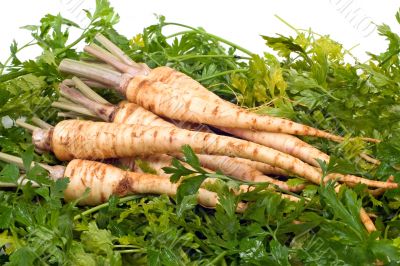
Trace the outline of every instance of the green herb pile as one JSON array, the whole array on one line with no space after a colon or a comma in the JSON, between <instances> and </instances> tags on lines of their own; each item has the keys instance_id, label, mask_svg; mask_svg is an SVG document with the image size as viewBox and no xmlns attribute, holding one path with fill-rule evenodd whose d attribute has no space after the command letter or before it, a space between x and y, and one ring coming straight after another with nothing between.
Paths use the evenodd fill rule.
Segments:
<instances>
[{"instance_id":1,"label":"green herb pile","mask_svg":"<svg viewBox=\"0 0 400 266\"><path fill-rule=\"evenodd\" d=\"M30 134L23 129L3 123L0 127L0 151L23 157L26 178L42 185L36 189L30 184L0 191L0 262L6 265L277 265L398 265L400 261L400 190L392 190L377 198L370 196L361 185L351 188L343 187L339 194L334 193L333 183L323 186L309 185L299 196L303 199L297 203L285 201L275 194L262 190L262 185L254 191L236 197L230 190L241 183L219 174L213 175L220 179L208 189L218 192L220 203L214 211L196 205L195 194L200 184L209 174L203 170L190 148L184 146L185 161L193 167L189 170L176 160L173 167L166 169L174 179L189 175L181 185L176 198L135 195L119 199L113 197L105 204L90 208L78 207L75 202L67 203L63 202L63 190L68 186L68 179L50 181L45 170L38 166L30 167L32 161L61 165L51 154L38 154L33 151ZM332 155L329 165L321 165L325 174L336 171L361 175L380 180L393 174L396 183L400 181L400 37L386 25L378 26L379 34L388 41L387 49L379 54L370 54L369 61L345 60L351 53L334 40L311 31L295 30L293 36L262 36L270 53L259 55L203 29L170 22L160 15L157 24L146 27L143 32L135 36L122 36L114 28L120 18L106 0L97 0L95 12L87 12L87 25L79 25L59 15L47 15L41 19L40 25L29 25L22 28L31 31L32 41L22 45L13 42L10 47L10 58L0 64L0 116L5 120L26 117L28 121L35 115L54 125L61 119L51 103L59 98L58 85L64 78L56 68L63 58L84 59L88 55L75 48L79 42L91 42L97 32L101 32L120 47L135 61L144 62L151 67L168 65L189 75L223 98L260 113L284 117L346 136L348 140L340 144L313 138L304 139ZM21 174L15 165L0 163L0 181L16 183ZM359 210L362 206L373 215L378 231L368 235L359 218ZM41 54L33 60L23 61L19 60L19 52L31 46L43 48ZM254 201L244 214L235 214L236 204L242 200ZM368 163L358 157L362 152L382 161L379 166ZM102 95L114 103L120 100L119 96L107 90L98 90ZM369 144L356 137L374 137L383 140L378 144ZM71 29L80 31L81 35L75 41L68 36ZM179 29L172 35L164 35L167 26ZM302 183L302 179L292 179L291 183ZM400 10L395 15L400 24Z\"/></svg>"}]
</instances>

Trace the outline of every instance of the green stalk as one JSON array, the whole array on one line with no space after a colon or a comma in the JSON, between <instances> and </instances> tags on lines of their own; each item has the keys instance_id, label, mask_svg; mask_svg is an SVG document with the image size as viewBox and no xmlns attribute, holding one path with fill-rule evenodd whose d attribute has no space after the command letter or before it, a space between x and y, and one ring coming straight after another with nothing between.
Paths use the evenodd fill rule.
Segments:
<instances>
[{"instance_id":1,"label":"green stalk","mask_svg":"<svg viewBox=\"0 0 400 266\"><path fill-rule=\"evenodd\" d=\"M33 71L29 70L31 71L23 70L21 69L16 72L8 73L0 76L0 82L6 82L6 81L14 79L18 77L32 73Z\"/></svg>"},{"instance_id":2,"label":"green stalk","mask_svg":"<svg viewBox=\"0 0 400 266\"><path fill-rule=\"evenodd\" d=\"M30 46L36 45L38 43L34 43L33 44L34 40L31 40L31 41L27 43L16 50L15 54L24 49L25 48L29 47ZM4 71L4 70L9 62L10 62L13 57L11 56L7 58L3 65L3 66L0 71L0 76Z\"/></svg>"},{"instance_id":3,"label":"green stalk","mask_svg":"<svg viewBox=\"0 0 400 266\"><path fill-rule=\"evenodd\" d=\"M95 44L91 44L84 47L84 51L97 58L118 70L119 72L124 73L131 73L133 76L137 71L137 69L136 69L130 65L124 63L120 61L118 57L115 56L111 53L99 46Z\"/></svg>"},{"instance_id":4,"label":"green stalk","mask_svg":"<svg viewBox=\"0 0 400 266\"><path fill-rule=\"evenodd\" d=\"M115 245L112 247L117 248L140 248L140 246L134 245Z\"/></svg>"},{"instance_id":5,"label":"green stalk","mask_svg":"<svg viewBox=\"0 0 400 266\"><path fill-rule=\"evenodd\" d=\"M178 62L186 60L194 59L199 58L222 58L235 59L233 58L240 59L252 59L249 57L244 57L233 55L182 55L184 56L168 57L169 60ZM233 62L229 60L225 60L225 61L232 69L236 69L237 67Z\"/></svg>"},{"instance_id":6,"label":"green stalk","mask_svg":"<svg viewBox=\"0 0 400 266\"><path fill-rule=\"evenodd\" d=\"M2 152L0 152L0 161L6 162L7 163L16 165L19 168L23 170L25 170L25 167L22 158L4 153ZM33 162L31 163L31 167L32 167L36 164L40 166L50 172L52 167L46 164L45 164ZM22 176L18 181L18 183L23 185L24 184L28 182L30 180L25 181L24 177ZM0 187L10 187L6 185L10 184L8 183L4 183L0 182ZM36 183L32 183L34 184L38 185Z\"/></svg>"},{"instance_id":7,"label":"green stalk","mask_svg":"<svg viewBox=\"0 0 400 266\"><path fill-rule=\"evenodd\" d=\"M67 118L76 119L80 118L79 114L74 112L58 112L57 115L59 117Z\"/></svg>"},{"instance_id":8,"label":"green stalk","mask_svg":"<svg viewBox=\"0 0 400 266\"><path fill-rule=\"evenodd\" d=\"M20 69L19 71L5 74L6 75L1 75L3 73L4 69L0 70L0 82L4 82L27 74L33 73L32 69L28 71L26 70ZM92 26L93 21L91 21L88 25L83 31L80 37L62 49L58 51L54 54L55 56L56 57L61 54L70 49L76 45L86 37L85 35L90 27ZM38 43L28 43L19 49L18 51L29 46L37 44Z\"/></svg>"},{"instance_id":9,"label":"green stalk","mask_svg":"<svg viewBox=\"0 0 400 266\"><path fill-rule=\"evenodd\" d=\"M285 20L278 15L275 14L274 16L284 24L295 31L298 35L299 34L299 30L290 24Z\"/></svg>"},{"instance_id":10,"label":"green stalk","mask_svg":"<svg viewBox=\"0 0 400 266\"><path fill-rule=\"evenodd\" d=\"M86 35L85 35L89 29L92 25L94 21L93 18L89 23L83 30L81 36L71 43L62 49L55 53L55 56L57 56L70 49L76 45L82 40L86 38ZM80 26L79 29L82 29Z\"/></svg>"},{"instance_id":11,"label":"green stalk","mask_svg":"<svg viewBox=\"0 0 400 266\"><path fill-rule=\"evenodd\" d=\"M109 104L103 104L88 98L75 88L69 87L61 83L60 88L61 94L75 102L73 105L74 107L77 104L85 109L89 110L92 113L96 115L96 116L104 121L109 121L109 122L115 112L117 107L113 105ZM87 89L91 88L84 88Z\"/></svg>"},{"instance_id":12,"label":"green stalk","mask_svg":"<svg viewBox=\"0 0 400 266\"><path fill-rule=\"evenodd\" d=\"M72 101L68 96L69 95L65 95L61 92L60 91L61 96L59 97L58 102L63 103L70 104L74 104L76 103Z\"/></svg>"},{"instance_id":13,"label":"green stalk","mask_svg":"<svg viewBox=\"0 0 400 266\"><path fill-rule=\"evenodd\" d=\"M215 258L208 264L210 265L216 265L221 259L227 255L227 251L224 251L222 252Z\"/></svg>"},{"instance_id":14,"label":"green stalk","mask_svg":"<svg viewBox=\"0 0 400 266\"><path fill-rule=\"evenodd\" d=\"M122 253L141 253L146 252L146 249L140 248L142 249L138 249L122 250L117 250L117 252Z\"/></svg>"},{"instance_id":15,"label":"green stalk","mask_svg":"<svg viewBox=\"0 0 400 266\"><path fill-rule=\"evenodd\" d=\"M20 119L17 119L16 121L16 125L17 125L28 130L32 132L32 131L36 130L41 129L41 128L34 126L24 122Z\"/></svg>"},{"instance_id":16,"label":"green stalk","mask_svg":"<svg viewBox=\"0 0 400 266\"><path fill-rule=\"evenodd\" d=\"M139 67L139 64L135 62L128 56L117 46L109 40L103 35L99 33L94 38L101 44L112 54L116 57L120 59L123 63L130 65L130 66Z\"/></svg>"},{"instance_id":17,"label":"green stalk","mask_svg":"<svg viewBox=\"0 0 400 266\"><path fill-rule=\"evenodd\" d=\"M80 79L84 84L90 87L96 88L100 88L105 89L110 87L106 85L105 84L94 81L86 78L81 78L83 79ZM61 83L67 86L74 87L76 86L74 81L71 79L66 79Z\"/></svg>"},{"instance_id":18,"label":"green stalk","mask_svg":"<svg viewBox=\"0 0 400 266\"><path fill-rule=\"evenodd\" d=\"M34 72L31 70L28 71L26 70L21 69L16 72L8 73L4 75L1 75L2 74L4 69L3 69L0 71L0 82L6 82L6 81L14 79L18 77L32 73ZM85 29L81 36L76 40L62 49L58 51L55 54L56 57L74 46L79 43L79 42L85 38L84 34L86 33L86 29ZM32 43L27 46L36 45L35 44L37 43ZM88 27L91 25L90 23ZM25 48L28 46L23 47Z\"/></svg>"},{"instance_id":19,"label":"green stalk","mask_svg":"<svg viewBox=\"0 0 400 266\"><path fill-rule=\"evenodd\" d=\"M181 55L183 56L169 57L170 60L179 61L187 60L191 59L202 58L229 58L244 59L248 60L252 59L250 57L246 57L231 55Z\"/></svg>"},{"instance_id":20,"label":"green stalk","mask_svg":"<svg viewBox=\"0 0 400 266\"><path fill-rule=\"evenodd\" d=\"M121 73L113 70L104 68L97 65L73 60L69 59L65 59L60 62L59 69L62 72L68 73L100 82L113 87L114 88L119 88L121 81Z\"/></svg>"},{"instance_id":21,"label":"green stalk","mask_svg":"<svg viewBox=\"0 0 400 266\"><path fill-rule=\"evenodd\" d=\"M87 85L81 80L79 78L75 77L73 77L72 80L74 81L75 85L76 88L80 90L80 92L90 99L99 103L106 104L110 104L110 103L98 94Z\"/></svg>"},{"instance_id":22,"label":"green stalk","mask_svg":"<svg viewBox=\"0 0 400 266\"><path fill-rule=\"evenodd\" d=\"M0 153L0 160L4 162L13 164L17 165L20 169L24 169L24 167L23 160L19 157L18 157L1 152Z\"/></svg>"},{"instance_id":23,"label":"green stalk","mask_svg":"<svg viewBox=\"0 0 400 266\"><path fill-rule=\"evenodd\" d=\"M234 73L242 72L246 72L249 70L247 69L233 69L235 70L231 70L225 71L212 75L198 79L196 80L200 82L206 80L221 76Z\"/></svg>"},{"instance_id":24,"label":"green stalk","mask_svg":"<svg viewBox=\"0 0 400 266\"><path fill-rule=\"evenodd\" d=\"M53 107L61 109L70 111L75 112L79 114L84 115L95 118L97 118L97 115L94 114L90 111L89 110L78 105L65 103L59 102L54 102L50 105Z\"/></svg>"},{"instance_id":25,"label":"green stalk","mask_svg":"<svg viewBox=\"0 0 400 266\"><path fill-rule=\"evenodd\" d=\"M190 26L178 23L171 22L167 22L163 24L166 25L171 25L178 26L186 28L193 30L193 31L204 35L221 42L226 44L239 50L249 55L250 56L252 56L254 53L234 43L216 35L206 32Z\"/></svg>"},{"instance_id":26,"label":"green stalk","mask_svg":"<svg viewBox=\"0 0 400 266\"><path fill-rule=\"evenodd\" d=\"M105 203L104 203L91 208L73 217L74 221L78 220L84 217L85 216L92 214L100 210L109 206L109 202ZM124 203L133 200L141 198L141 196L139 195L133 195L129 196L123 197L119 199L119 203Z\"/></svg>"},{"instance_id":27,"label":"green stalk","mask_svg":"<svg viewBox=\"0 0 400 266\"><path fill-rule=\"evenodd\" d=\"M400 53L400 49L398 49L393 53L392 53L387 56L386 57L383 61L378 64L379 68L380 67L390 60L391 58L399 53Z\"/></svg>"},{"instance_id":28,"label":"green stalk","mask_svg":"<svg viewBox=\"0 0 400 266\"><path fill-rule=\"evenodd\" d=\"M85 35L87 31L92 24L93 21L91 21L88 26L84 29L80 37L73 42L68 45L62 49L58 51L55 54L55 56L57 56L70 49L76 45L82 40L87 37Z\"/></svg>"},{"instance_id":29,"label":"green stalk","mask_svg":"<svg viewBox=\"0 0 400 266\"><path fill-rule=\"evenodd\" d=\"M40 127L44 129L50 129L54 127L43 120L35 116L31 119L33 123Z\"/></svg>"},{"instance_id":30,"label":"green stalk","mask_svg":"<svg viewBox=\"0 0 400 266\"><path fill-rule=\"evenodd\" d=\"M174 33L170 35L166 36L166 39L172 38L177 36L182 35L184 34L193 32L193 30L189 30L185 31L182 31Z\"/></svg>"}]
</instances>

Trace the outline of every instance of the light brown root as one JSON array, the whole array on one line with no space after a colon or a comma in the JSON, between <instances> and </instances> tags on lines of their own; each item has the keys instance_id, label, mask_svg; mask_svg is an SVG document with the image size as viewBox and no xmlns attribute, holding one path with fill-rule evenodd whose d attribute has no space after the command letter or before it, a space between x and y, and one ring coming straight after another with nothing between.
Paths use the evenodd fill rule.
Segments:
<instances>
[{"instance_id":1,"label":"light brown root","mask_svg":"<svg viewBox=\"0 0 400 266\"><path fill-rule=\"evenodd\" d=\"M141 159L149 165L152 169L156 171L157 175L162 176L169 178L171 174L166 174L162 168L171 166L173 157L166 155L160 154L155 155L147 156ZM143 173L143 171L139 166L134 163L136 161L132 158L125 158L120 160L124 166L127 166L135 172ZM249 185L240 185L239 189L232 191L237 195L248 192L254 190L254 187ZM297 202L301 198L286 194L279 193L282 197L291 201ZM270 178L269 177L268 181L264 180L259 182L265 182L272 184L273 186L269 186L267 189L273 191L273 193L278 193L274 189L277 180L270 180L273 182L269 182ZM208 184L212 184L217 180L214 178L208 178L203 182L203 186L206 186ZM204 170L209 173L214 173L215 169L209 169L205 166ZM191 166L184 162L180 162L187 168L191 169ZM286 185L281 189L288 190L288 186ZM239 180L245 181L247 180L240 179Z\"/></svg>"},{"instance_id":2,"label":"light brown root","mask_svg":"<svg viewBox=\"0 0 400 266\"><path fill-rule=\"evenodd\" d=\"M379 197L385 193L388 189L389 188L376 188L378 189L370 190L369 191L369 192L372 196L377 197ZM394 181L394 176L390 176L386 182L389 184L389 183L393 183Z\"/></svg>"},{"instance_id":3,"label":"light brown root","mask_svg":"<svg viewBox=\"0 0 400 266\"><path fill-rule=\"evenodd\" d=\"M278 167L272 166L264 163L248 160L250 159L236 158L235 159L235 160L248 165L255 169L256 169L264 174L270 175L285 176L289 176L289 172Z\"/></svg>"},{"instance_id":4,"label":"light brown root","mask_svg":"<svg viewBox=\"0 0 400 266\"><path fill-rule=\"evenodd\" d=\"M380 165L381 162L378 160L369 156L369 155L365 153L361 153L359 156L363 159L368 162L376 165Z\"/></svg>"},{"instance_id":5,"label":"light brown root","mask_svg":"<svg viewBox=\"0 0 400 266\"><path fill-rule=\"evenodd\" d=\"M398 185L397 183L391 183L363 178L359 177L360 176L349 175L345 175L334 173L335 174L330 174L326 177L329 179L335 179L341 182L351 185L349 186L353 186L357 184L364 184L368 186L369 187L379 188L388 189L395 189L399 186Z\"/></svg>"},{"instance_id":6,"label":"light brown root","mask_svg":"<svg viewBox=\"0 0 400 266\"><path fill-rule=\"evenodd\" d=\"M280 151L289 154L306 162L314 166L319 167L319 165L316 159L319 159L328 163L330 158L329 156L311 145L305 142L294 136L288 134L280 133L276 133L235 128L219 128L222 130L235 136L239 138L245 139Z\"/></svg>"},{"instance_id":7,"label":"light brown root","mask_svg":"<svg viewBox=\"0 0 400 266\"><path fill-rule=\"evenodd\" d=\"M369 216L366 212L364 208L361 207L359 214L361 216L359 216L362 223L368 232L370 233L377 230L373 222ZM334 188L336 193L339 193L341 188L341 186L340 184L336 184Z\"/></svg>"},{"instance_id":8,"label":"light brown root","mask_svg":"<svg viewBox=\"0 0 400 266\"><path fill-rule=\"evenodd\" d=\"M264 182L269 183L278 187L281 189L293 192L298 192L303 190L305 186L303 185L294 186L290 186L285 182L275 179L265 175L261 172L256 169L233 158L226 156L207 155L197 154L197 155L202 166L210 169L216 171L220 171L226 175L231 176L236 179L246 182ZM175 155L182 159L183 156L180 154L173 154Z\"/></svg>"},{"instance_id":9,"label":"light brown root","mask_svg":"<svg viewBox=\"0 0 400 266\"><path fill-rule=\"evenodd\" d=\"M361 139L367 142L378 143L382 142L381 141L381 140L373 138L365 137L361 137Z\"/></svg>"},{"instance_id":10,"label":"light brown root","mask_svg":"<svg viewBox=\"0 0 400 266\"><path fill-rule=\"evenodd\" d=\"M360 211L360 216L361 222L362 222L369 233L376 231L376 228L373 222L366 211L364 210L366 209L361 208Z\"/></svg>"}]
</instances>

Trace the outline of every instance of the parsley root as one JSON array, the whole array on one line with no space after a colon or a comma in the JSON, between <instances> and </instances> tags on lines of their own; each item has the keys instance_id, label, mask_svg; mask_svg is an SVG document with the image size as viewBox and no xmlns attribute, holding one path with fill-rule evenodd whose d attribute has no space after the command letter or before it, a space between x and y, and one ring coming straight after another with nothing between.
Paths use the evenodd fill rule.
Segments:
<instances>
[{"instance_id":1,"label":"parsley root","mask_svg":"<svg viewBox=\"0 0 400 266\"><path fill-rule=\"evenodd\" d=\"M127 56L115 45L101 34L97 34L95 39L110 51L108 51L94 44L85 47L85 51L112 66L125 75L112 77L106 82L103 76L94 69L76 62L63 60L60 65L60 70L78 75L112 85L127 97L129 101L137 103L159 115L178 120L211 125L219 127L229 127L245 129L253 129L262 131L287 133L297 135L306 135L326 138L336 141L342 141L344 138L311 127L293 122L289 120L254 114L231 103L225 101L205 88L198 82L184 74L168 67L159 67L155 69L150 69L144 64L137 64ZM371 138L364 138L368 141L379 141ZM112 76L111 71L108 76Z\"/></svg>"},{"instance_id":2,"label":"parsley root","mask_svg":"<svg viewBox=\"0 0 400 266\"><path fill-rule=\"evenodd\" d=\"M207 89L189 90L183 87L175 87L167 85L159 81L159 77L150 74L149 76L139 75L132 77L127 74L116 73L112 70L99 69L89 64L70 60L63 60L59 67L60 71L71 73L79 76L93 79L97 81L105 83L119 90L131 102L136 103L153 112L161 116L182 121L186 121L203 124L207 124L219 127L231 127L272 132L280 132L298 135L307 135L321 137L341 142L342 138L320 130L284 119L267 116L258 115L217 98L218 97L210 92L213 96L207 96L204 91ZM155 73L161 72L168 67L163 67Z\"/></svg>"},{"instance_id":3,"label":"parsley root","mask_svg":"<svg viewBox=\"0 0 400 266\"><path fill-rule=\"evenodd\" d=\"M122 102L118 107L99 103L89 99L76 90L62 84L60 87L63 94L86 107L95 113L104 120L124 124L132 124L147 125L165 127L175 127L173 124L166 121L149 111L135 104L127 102ZM273 183L286 190L294 191L299 190L302 186L290 188L283 182L275 180L260 173L267 168L269 171L273 170L280 175L287 175L284 170L274 168L259 162L247 162L247 164L243 164L243 159L224 156L218 156L202 155L198 155L200 161L204 166L213 170L220 170L224 173L242 180L253 181L256 179L263 179L259 182L268 182ZM316 163L315 158L324 159L327 163L329 160L329 156L314 148L310 145L293 136L280 133L258 132L254 132L247 130L225 129L231 133L237 133L240 137L248 138L259 144L268 144L264 146L275 148L278 147L280 151L293 155L297 155L298 158ZM327 177L334 179L353 185L359 183L366 184L367 186L390 189L397 188L397 184L371 180L350 175L331 174ZM261 172L256 170L257 167L262 168ZM89 88L84 91L91 91ZM79 79L74 79L79 82ZM278 137L274 138L275 134Z\"/></svg>"},{"instance_id":4,"label":"parsley root","mask_svg":"<svg viewBox=\"0 0 400 266\"><path fill-rule=\"evenodd\" d=\"M167 179L163 177L155 175L125 171L119 168L109 165L97 162L84 160L75 159L69 163L65 170L65 176L70 177L70 183L65 193L65 198L67 201L77 199L83 196L87 188L91 188L88 197L83 199L79 204L92 205L96 205L106 201L111 195L124 196L131 194L165 194L169 196L175 196L179 185L178 183L172 183ZM212 208L216 206L218 202L218 198L217 194L200 188L197 197L199 204L205 207ZM245 204L239 203L236 211L241 212L245 209Z\"/></svg>"},{"instance_id":5,"label":"parsley root","mask_svg":"<svg viewBox=\"0 0 400 266\"><path fill-rule=\"evenodd\" d=\"M125 171L117 167L102 163L88 160L74 159L65 166L51 166L44 164L38 164L49 172L49 177L55 180L65 177L69 178L69 183L64 192L64 199L67 201L79 200L79 205L97 205L105 202L113 195L121 197L131 194L164 194L175 197L179 183L172 183L164 177L155 175ZM218 203L218 197L216 193L200 188L197 197L198 203L203 206L209 208L214 208ZM21 158L0 152L0 160L15 164L23 169L23 162ZM245 203L239 202L236 209L237 212L243 212L247 207ZM20 182L25 185L28 180L24 180ZM90 189L89 193L86 196L86 189ZM35 187L39 185L34 183Z\"/></svg>"},{"instance_id":6,"label":"parsley root","mask_svg":"<svg viewBox=\"0 0 400 266\"><path fill-rule=\"evenodd\" d=\"M162 127L175 128L174 124L168 122L154 114L135 104L127 102L123 102L116 106L107 105L95 102L85 97L78 91L61 83L60 88L62 93L95 113L101 118L106 121L123 124L159 126ZM225 174L234 177L243 181L260 182L268 182L276 185L282 189L292 191L299 191L304 188L304 185L300 185L295 187L289 187L286 183L272 178L265 175L251 166L233 158L226 156L204 155L199 154L198 157L201 164L205 167L215 170L220 170Z\"/></svg>"},{"instance_id":7,"label":"parsley root","mask_svg":"<svg viewBox=\"0 0 400 266\"><path fill-rule=\"evenodd\" d=\"M329 161L329 156L314 147L303 141L299 139L294 136L282 133L276 133L256 131L239 129L235 128L221 128L226 132L238 137L284 152L300 159L314 166L319 167L319 165L316 159L319 159L328 163Z\"/></svg>"},{"instance_id":8,"label":"parsley root","mask_svg":"<svg viewBox=\"0 0 400 266\"><path fill-rule=\"evenodd\" d=\"M139 159L142 161L146 162L151 169L156 171L158 176L165 176L166 178L170 178L170 175L164 172L163 168L167 167L171 167L173 158L172 156L164 155L152 155ZM254 190L254 187L247 185L240 185L238 190L233 191L237 194L243 193ZM296 202L300 200L300 198L291 195L280 193L281 197ZM203 181L203 184L212 184L215 180L215 178L208 178ZM144 172L136 163L134 166L134 172ZM186 168L191 168L187 163L181 162ZM209 169L205 168L206 172L212 173L213 171ZM263 182L272 183L267 180L262 181L257 182ZM303 189L303 186L299 186L300 189ZM273 188L266 188L271 190ZM276 193L275 191L272 192Z\"/></svg>"}]
</instances>

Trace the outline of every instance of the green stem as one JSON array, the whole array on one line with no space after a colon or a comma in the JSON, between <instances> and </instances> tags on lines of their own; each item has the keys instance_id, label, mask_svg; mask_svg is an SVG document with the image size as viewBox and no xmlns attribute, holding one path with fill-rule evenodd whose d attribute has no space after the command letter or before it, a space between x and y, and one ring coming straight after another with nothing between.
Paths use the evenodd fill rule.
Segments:
<instances>
[{"instance_id":1,"label":"green stem","mask_svg":"<svg viewBox=\"0 0 400 266\"><path fill-rule=\"evenodd\" d=\"M231 70L225 71L212 75L198 79L196 80L200 82L206 80L221 76L234 73L242 72L246 72L249 70L247 69L233 69L235 70Z\"/></svg>"},{"instance_id":2,"label":"green stem","mask_svg":"<svg viewBox=\"0 0 400 266\"><path fill-rule=\"evenodd\" d=\"M5 81L11 80L24 75L32 73L33 71L29 70L31 71L23 70L22 69L15 72L13 72L5 74L0 76L0 82L7 82Z\"/></svg>"},{"instance_id":3,"label":"green stem","mask_svg":"<svg viewBox=\"0 0 400 266\"><path fill-rule=\"evenodd\" d=\"M379 68L380 67L390 60L391 58L399 53L400 53L400 49L398 49L393 53L392 53L386 57L383 61L378 64Z\"/></svg>"},{"instance_id":4,"label":"green stem","mask_svg":"<svg viewBox=\"0 0 400 266\"><path fill-rule=\"evenodd\" d=\"M221 266L227 266L228 265L224 257L223 260L221 262ZM231 266L235 266L237 264L231 264Z\"/></svg>"},{"instance_id":5,"label":"green stem","mask_svg":"<svg viewBox=\"0 0 400 266\"><path fill-rule=\"evenodd\" d=\"M190 26L178 23L171 22L167 22L163 24L166 25L171 25L178 26L186 28L193 30L193 31L204 35L221 42L226 44L239 50L249 55L250 56L252 56L254 53L234 43L216 35L200 30Z\"/></svg>"},{"instance_id":6,"label":"green stem","mask_svg":"<svg viewBox=\"0 0 400 266\"><path fill-rule=\"evenodd\" d=\"M116 250L117 252L122 253L142 253L146 252L146 249L140 248L142 249L138 249L122 250Z\"/></svg>"},{"instance_id":7,"label":"green stem","mask_svg":"<svg viewBox=\"0 0 400 266\"><path fill-rule=\"evenodd\" d=\"M36 130L41 129L41 128L34 126L30 124L23 122L21 119L17 119L16 121L16 125L18 125L18 126L28 130L31 131L32 131Z\"/></svg>"},{"instance_id":8,"label":"green stem","mask_svg":"<svg viewBox=\"0 0 400 266\"><path fill-rule=\"evenodd\" d=\"M85 216L92 214L100 210L109 206L109 202L105 203L104 203L91 208L79 214L74 217L74 221L78 220L84 217ZM140 198L142 196L138 195L130 195L132 196L127 196L119 199L119 203L123 203Z\"/></svg>"},{"instance_id":9,"label":"green stem","mask_svg":"<svg viewBox=\"0 0 400 266\"><path fill-rule=\"evenodd\" d=\"M32 120L32 122L41 128L45 129L49 129L54 127L38 117L34 116L31 120Z\"/></svg>"},{"instance_id":10,"label":"green stem","mask_svg":"<svg viewBox=\"0 0 400 266\"><path fill-rule=\"evenodd\" d=\"M0 76L0 82L5 82L27 74L33 73L33 71L32 70L26 71L28 70L21 70L23 69L19 70L20 71L5 74ZM56 56L66 51L77 44L78 43L83 39L86 38L82 35L81 37L76 40L72 43L61 50L60 50L54 55ZM0 73L0 75L3 71L3 69ZM33 43L32 45L34 45Z\"/></svg>"},{"instance_id":11,"label":"green stem","mask_svg":"<svg viewBox=\"0 0 400 266\"><path fill-rule=\"evenodd\" d=\"M227 256L227 251L224 251L222 252L215 258L211 261L209 265L216 265L216 263L217 263L224 257L225 257L226 254Z\"/></svg>"},{"instance_id":12,"label":"green stem","mask_svg":"<svg viewBox=\"0 0 400 266\"><path fill-rule=\"evenodd\" d=\"M73 77L72 80L74 81L75 85L76 88L78 89L86 96L90 99L99 103L106 104L110 104L110 103L98 94L87 85L81 80L79 78L75 77Z\"/></svg>"},{"instance_id":13,"label":"green stem","mask_svg":"<svg viewBox=\"0 0 400 266\"><path fill-rule=\"evenodd\" d=\"M81 118L79 114L74 112L58 112L57 115L58 117L67 118L75 119L79 119Z\"/></svg>"},{"instance_id":14,"label":"green stem","mask_svg":"<svg viewBox=\"0 0 400 266\"><path fill-rule=\"evenodd\" d=\"M17 72L8 73L4 75L1 75L3 73L3 69L0 71L0 82L4 82L27 74L33 73L33 71L22 70L22 69ZM84 29L80 37L73 42L68 45L55 53L55 57L56 57L61 54L68 50L77 44L82 40L85 38L85 34L91 25L92 25L92 21L91 21L88 26ZM27 43L29 44L25 45L18 50L25 48L25 47L37 44L38 43Z\"/></svg>"},{"instance_id":15,"label":"green stem","mask_svg":"<svg viewBox=\"0 0 400 266\"><path fill-rule=\"evenodd\" d=\"M96 40L101 44L112 54L116 57L123 63L127 64L127 65L135 67L139 67L139 65L123 52L119 47L109 40L104 36L100 33L98 33L95 37Z\"/></svg>"},{"instance_id":16,"label":"green stem","mask_svg":"<svg viewBox=\"0 0 400 266\"><path fill-rule=\"evenodd\" d=\"M0 161L17 165L20 169L24 169L24 167L23 160L19 157L18 157L1 152L0 153Z\"/></svg>"},{"instance_id":17,"label":"green stem","mask_svg":"<svg viewBox=\"0 0 400 266\"><path fill-rule=\"evenodd\" d=\"M298 34L299 34L299 30L290 24L278 15L275 14L274 16L283 23L287 26L292 29Z\"/></svg>"},{"instance_id":18,"label":"green stem","mask_svg":"<svg viewBox=\"0 0 400 266\"><path fill-rule=\"evenodd\" d=\"M36 45L38 43L34 43L33 44L34 40L31 40L31 41L27 43L16 50L15 54L19 52L23 49L30 46ZM4 71L4 70L9 62L10 62L13 57L11 55L10 58L9 56L5 62L4 62L3 66L0 71L0 76Z\"/></svg>"},{"instance_id":19,"label":"green stem","mask_svg":"<svg viewBox=\"0 0 400 266\"><path fill-rule=\"evenodd\" d=\"M166 36L166 39L172 38L174 37L188 33L195 32L192 30L186 30L188 31L183 31L177 32L173 34Z\"/></svg>"},{"instance_id":20,"label":"green stem","mask_svg":"<svg viewBox=\"0 0 400 266\"><path fill-rule=\"evenodd\" d=\"M117 248L140 248L140 246L134 245L115 245L112 247Z\"/></svg>"},{"instance_id":21,"label":"green stem","mask_svg":"<svg viewBox=\"0 0 400 266\"><path fill-rule=\"evenodd\" d=\"M181 56L169 57L169 60L180 61L192 59L201 58L227 58L240 59L244 59L248 60L252 59L249 57L245 57L233 55L183 55Z\"/></svg>"},{"instance_id":22,"label":"green stem","mask_svg":"<svg viewBox=\"0 0 400 266\"><path fill-rule=\"evenodd\" d=\"M60 94L61 95L58 99L58 102L63 103L75 105L77 104L73 101L72 100L68 95L63 95L63 94L61 91Z\"/></svg>"},{"instance_id":23,"label":"green stem","mask_svg":"<svg viewBox=\"0 0 400 266\"><path fill-rule=\"evenodd\" d=\"M117 71L95 64L89 63L68 59L63 59L59 65L58 69L63 72L94 80L98 82L106 84L115 88L119 88L121 81L121 73Z\"/></svg>"},{"instance_id":24,"label":"green stem","mask_svg":"<svg viewBox=\"0 0 400 266\"><path fill-rule=\"evenodd\" d=\"M149 52L148 54L145 54L156 64L158 65L156 66L162 66L164 65L157 61Z\"/></svg>"},{"instance_id":25,"label":"green stem","mask_svg":"<svg viewBox=\"0 0 400 266\"><path fill-rule=\"evenodd\" d=\"M26 169L25 168L22 158L4 153L2 152L0 152L0 161L6 162L7 163L16 165L16 166L22 170ZM52 167L48 165L40 163L33 162L31 163L31 167L32 167L36 164L42 167L47 170L48 170ZM23 184L23 182L25 177L23 176L19 179L18 183L19 185ZM3 185L4 187L4 182Z\"/></svg>"},{"instance_id":26,"label":"green stem","mask_svg":"<svg viewBox=\"0 0 400 266\"><path fill-rule=\"evenodd\" d=\"M71 111L77 113L81 115L85 115L90 117L97 118L97 115L85 108L75 104L72 104L60 102L54 102L50 105L53 107L65 110Z\"/></svg>"},{"instance_id":27,"label":"green stem","mask_svg":"<svg viewBox=\"0 0 400 266\"><path fill-rule=\"evenodd\" d=\"M80 37L73 42L62 49L58 51L55 54L56 57L61 54L78 44L79 42L85 38L86 29L85 29ZM89 24L88 28L90 26Z\"/></svg>"}]
</instances>

